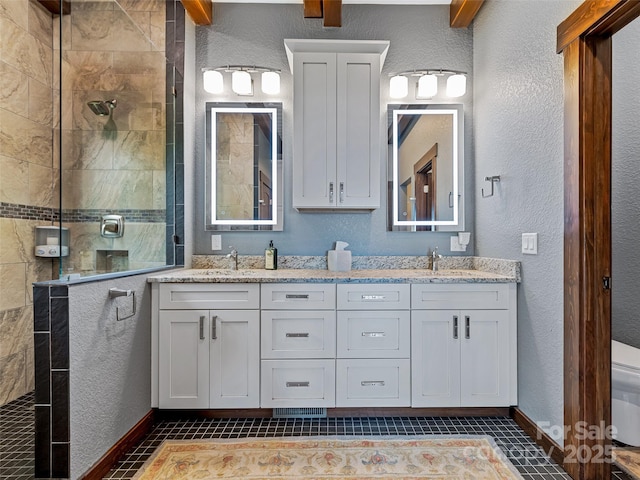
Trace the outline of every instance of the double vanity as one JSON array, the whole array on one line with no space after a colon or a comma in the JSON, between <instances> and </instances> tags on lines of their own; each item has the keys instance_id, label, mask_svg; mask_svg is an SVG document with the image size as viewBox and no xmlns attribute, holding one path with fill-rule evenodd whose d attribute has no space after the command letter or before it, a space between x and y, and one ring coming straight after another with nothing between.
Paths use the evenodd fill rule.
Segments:
<instances>
[{"instance_id":1,"label":"double vanity","mask_svg":"<svg viewBox=\"0 0 640 480\"><path fill-rule=\"evenodd\" d=\"M354 266L369 267L333 273L321 268L322 257L283 257L280 270L269 271L252 267L250 260L244 269L204 268L169 271L149 278L152 288L152 406L163 409L220 409L336 407L504 407L517 404L517 329L516 286L520 279L518 262L470 257L443 257L439 272L430 270L424 257L355 257Z\"/></svg>"}]
</instances>

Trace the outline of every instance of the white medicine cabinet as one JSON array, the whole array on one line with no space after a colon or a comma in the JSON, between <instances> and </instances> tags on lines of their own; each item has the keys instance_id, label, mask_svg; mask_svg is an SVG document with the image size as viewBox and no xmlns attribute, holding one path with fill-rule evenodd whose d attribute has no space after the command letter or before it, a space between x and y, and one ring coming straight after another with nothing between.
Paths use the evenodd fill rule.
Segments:
<instances>
[{"instance_id":1,"label":"white medicine cabinet","mask_svg":"<svg viewBox=\"0 0 640 480\"><path fill-rule=\"evenodd\" d=\"M387 41L305 40L285 39L285 45L290 66L294 79L294 116L293 207L299 210L314 209L340 211L377 209L380 205L380 73L389 45Z\"/></svg>"}]
</instances>

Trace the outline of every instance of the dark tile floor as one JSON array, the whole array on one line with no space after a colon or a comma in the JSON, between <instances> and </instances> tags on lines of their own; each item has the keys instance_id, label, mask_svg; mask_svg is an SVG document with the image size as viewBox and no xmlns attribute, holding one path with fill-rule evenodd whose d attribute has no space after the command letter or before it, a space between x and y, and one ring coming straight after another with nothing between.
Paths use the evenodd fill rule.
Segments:
<instances>
[{"instance_id":1,"label":"dark tile floor","mask_svg":"<svg viewBox=\"0 0 640 480\"><path fill-rule=\"evenodd\" d=\"M370 417L366 418L292 419L196 419L188 418L159 421L141 443L129 451L105 478L110 479L131 479L164 439L188 439L289 436L333 435L387 435L478 434L491 435L520 472L525 480L543 480L570 479L562 469L549 460L544 454L510 418L500 417L414 417ZM33 395L29 394L0 408L0 480L33 480ZM612 480L631 480L628 476L616 470L612 475Z\"/></svg>"}]
</instances>

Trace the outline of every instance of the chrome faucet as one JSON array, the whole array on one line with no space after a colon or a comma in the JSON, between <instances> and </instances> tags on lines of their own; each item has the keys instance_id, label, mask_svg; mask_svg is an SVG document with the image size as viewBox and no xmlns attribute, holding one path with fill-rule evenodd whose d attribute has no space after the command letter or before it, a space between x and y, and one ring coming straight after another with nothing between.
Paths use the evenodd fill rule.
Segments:
<instances>
[{"instance_id":1,"label":"chrome faucet","mask_svg":"<svg viewBox=\"0 0 640 480\"><path fill-rule=\"evenodd\" d=\"M231 252L225 256L228 258L233 259L233 261L229 267L233 270L238 270L238 253L236 249L232 246L228 246L231 250Z\"/></svg>"},{"instance_id":2,"label":"chrome faucet","mask_svg":"<svg viewBox=\"0 0 640 480\"><path fill-rule=\"evenodd\" d=\"M432 259L432 271L438 271L439 267L439 262L442 257L442 255L438 254L437 251L438 251L438 247L436 246L432 251L431 257Z\"/></svg>"}]
</instances>

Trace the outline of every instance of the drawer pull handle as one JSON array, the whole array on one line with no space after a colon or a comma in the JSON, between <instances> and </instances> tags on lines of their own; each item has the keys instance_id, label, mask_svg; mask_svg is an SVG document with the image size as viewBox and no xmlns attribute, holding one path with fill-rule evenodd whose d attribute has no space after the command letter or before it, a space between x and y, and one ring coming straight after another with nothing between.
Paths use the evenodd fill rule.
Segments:
<instances>
[{"instance_id":1,"label":"drawer pull handle","mask_svg":"<svg viewBox=\"0 0 640 480\"><path fill-rule=\"evenodd\" d=\"M362 332L361 336L362 335L364 337L372 337L374 338L385 337L385 332Z\"/></svg>"},{"instance_id":2,"label":"drawer pull handle","mask_svg":"<svg viewBox=\"0 0 640 480\"><path fill-rule=\"evenodd\" d=\"M200 316L199 323L199 336L200 340L204 340L205 339L204 332L204 324L205 316Z\"/></svg>"},{"instance_id":3,"label":"drawer pull handle","mask_svg":"<svg viewBox=\"0 0 640 480\"><path fill-rule=\"evenodd\" d=\"M383 381L361 381L361 386L367 387L374 386L385 386L385 382Z\"/></svg>"},{"instance_id":4,"label":"drawer pull handle","mask_svg":"<svg viewBox=\"0 0 640 480\"><path fill-rule=\"evenodd\" d=\"M216 325L217 321L217 316L213 316L212 319L212 340L216 340L217 338L217 329Z\"/></svg>"},{"instance_id":5,"label":"drawer pull handle","mask_svg":"<svg viewBox=\"0 0 640 480\"><path fill-rule=\"evenodd\" d=\"M309 299L309 294L286 294L285 298L288 299Z\"/></svg>"},{"instance_id":6,"label":"drawer pull handle","mask_svg":"<svg viewBox=\"0 0 640 480\"><path fill-rule=\"evenodd\" d=\"M311 382L307 381L302 382L298 381L293 381L291 382L286 382L286 386L287 388L292 387L309 387Z\"/></svg>"},{"instance_id":7,"label":"drawer pull handle","mask_svg":"<svg viewBox=\"0 0 640 480\"><path fill-rule=\"evenodd\" d=\"M288 338L307 338L309 337L309 333L287 333L284 335Z\"/></svg>"},{"instance_id":8,"label":"drawer pull handle","mask_svg":"<svg viewBox=\"0 0 640 480\"><path fill-rule=\"evenodd\" d=\"M386 296L382 295L362 295L362 299L365 300L384 300Z\"/></svg>"},{"instance_id":9,"label":"drawer pull handle","mask_svg":"<svg viewBox=\"0 0 640 480\"><path fill-rule=\"evenodd\" d=\"M453 316L453 337L454 339L458 339L458 316Z\"/></svg>"},{"instance_id":10,"label":"drawer pull handle","mask_svg":"<svg viewBox=\"0 0 640 480\"><path fill-rule=\"evenodd\" d=\"M465 337L466 339L470 339L470 318L469 316L465 316Z\"/></svg>"}]
</instances>

